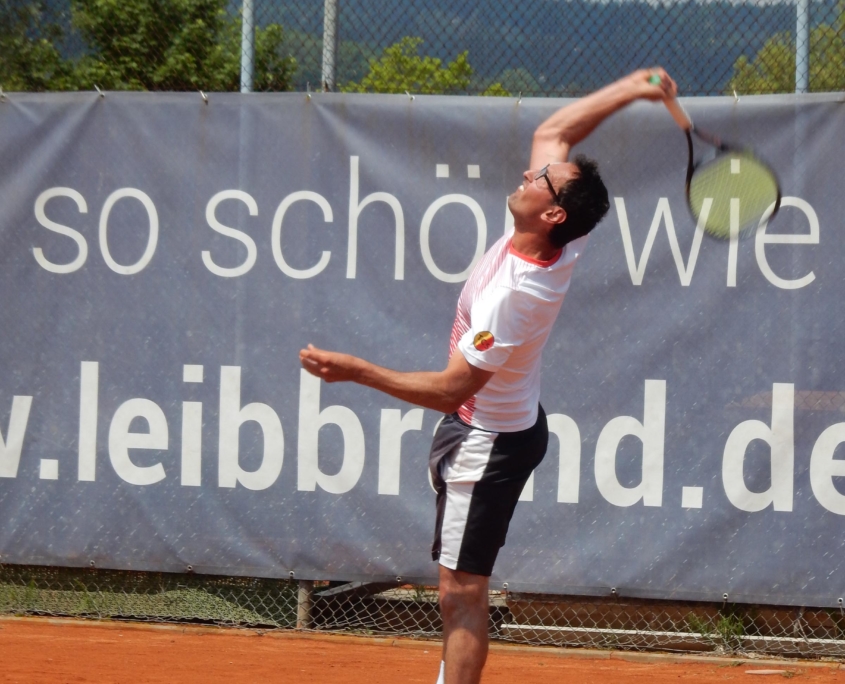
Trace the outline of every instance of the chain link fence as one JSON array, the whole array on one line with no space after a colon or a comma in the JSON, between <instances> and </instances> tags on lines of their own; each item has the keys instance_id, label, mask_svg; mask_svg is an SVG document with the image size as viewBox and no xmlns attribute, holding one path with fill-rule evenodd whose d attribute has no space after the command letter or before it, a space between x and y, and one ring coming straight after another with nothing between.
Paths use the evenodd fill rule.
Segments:
<instances>
[{"instance_id":1,"label":"chain link fence","mask_svg":"<svg viewBox=\"0 0 845 684\"><path fill-rule=\"evenodd\" d=\"M638 67L662 63L671 71L684 95L845 90L845 0L532 0L523 4L492 0L458 3L436 0L123 0L0 0L0 84L6 91L87 89L276 91L319 89L379 92L451 93L523 96L576 96L590 91Z\"/></svg>"},{"instance_id":2,"label":"chain link fence","mask_svg":"<svg viewBox=\"0 0 845 684\"><path fill-rule=\"evenodd\" d=\"M199 623L265 629L290 629L439 639L441 631L436 588L395 583L319 582L37 567L0 565L0 614L66 616L84 618ZM781 607L731 604L727 598L721 604L633 599L615 595L603 598L518 593L505 591L490 591L490 636L495 639L528 644L633 650L693 651L724 655L768 655L845 658L845 609L841 601L838 609Z\"/></svg>"}]
</instances>

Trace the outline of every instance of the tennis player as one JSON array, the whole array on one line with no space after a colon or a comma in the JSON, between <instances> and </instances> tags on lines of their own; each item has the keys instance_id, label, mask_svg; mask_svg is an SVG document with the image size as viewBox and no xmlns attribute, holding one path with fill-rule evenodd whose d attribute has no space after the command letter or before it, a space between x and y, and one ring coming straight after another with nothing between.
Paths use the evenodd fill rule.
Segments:
<instances>
[{"instance_id":1,"label":"tennis player","mask_svg":"<svg viewBox=\"0 0 845 684\"><path fill-rule=\"evenodd\" d=\"M488 651L488 582L499 550L504 544L509 523L525 482L544 456L548 440L546 417L540 404L541 354L570 284L571 274L586 245L588 234L609 210L608 194L595 163L580 155L569 163L570 148L588 136L604 119L638 99L661 101L676 94L675 82L660 68L636 72L560 109L537 128L533 137L529 169L522 174L522 182L507 200L514 219L514 232L498 240L476 265L460 295L450 341L450 357L445 369L438 372L397 372L350 355L322 350L310 345L299 353L302 367L327 382L352 381L409 402L446 414L433 440L429 464L437 495L433 559L439 561L439 594L444 636L440 684L474 684L479 682Z\"/></svg>"}]
</instances>

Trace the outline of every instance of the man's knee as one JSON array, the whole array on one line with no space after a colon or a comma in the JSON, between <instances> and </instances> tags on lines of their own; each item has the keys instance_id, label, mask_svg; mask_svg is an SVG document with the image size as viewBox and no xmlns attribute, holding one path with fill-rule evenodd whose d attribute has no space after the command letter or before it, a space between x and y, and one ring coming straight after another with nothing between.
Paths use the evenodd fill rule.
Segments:
<instances>
[{"instance_id":1,"label":"man's knee","mask_svg":"<svg viewBox=\"0 0 845 684\"><path fill-rule=\"evenodd\" d=\"M449 569L441 566L440 571L440 585L439 594L441 611L445 616L449 616L486 608L488 603L488 594L489 578L483 576Z\"/></svg>"}]
</instances>

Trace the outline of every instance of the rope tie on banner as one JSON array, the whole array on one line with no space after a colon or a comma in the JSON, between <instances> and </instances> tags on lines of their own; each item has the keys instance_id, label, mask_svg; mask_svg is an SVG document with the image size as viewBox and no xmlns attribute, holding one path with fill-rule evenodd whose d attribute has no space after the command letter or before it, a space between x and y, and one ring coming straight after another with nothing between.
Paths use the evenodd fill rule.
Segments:
<instances>
[{"instance_id":1,"label":"rope tie on banner","mask_svg":"<svg viewBox=\"0 0 845 684\"><path fill-rule=\"evenodd\" d=\"M845 599L844 599L840 597L837 601L840 609L840 613L844 616L845 616Z\"/></svg>"},{"instance_id":2,"label":"rope tie on banner","mask_svg":"<svg viewBox=\"0 0 845 684\"><path fill-rule=\"evenodd\" d=\"M737 93L736 89L733 89L733 94L735 101L735 103L738 103L740 99L739 95Z\"/></svg>"},{"instance_id":3,"label":"rope tie on banner","mask_svg":"<svg viewBox=\"0 0 845 684\"><path fill-rule=\"evenodd\" d=\"M208 105L209 103L209 99L205 93L201 90L199 90L199 92L204 102L204 104Z\"/></svg>"},{"instance_id":4,"label":"rope tie on banner","mask_svg":"<svg viewBox=\"0 0 845 684\"><path fill-rule=\"evenodd\" d=\"M723 609L725 608L728 601L729 596L727 592L723 593L722 597L723 601L722 607Z\"/></svg>"},{"instance_id":5,"label":"rope tie on banner","mask_svg":"<svg viewBox=\"0 0 845 684\"><path fill-rule=\"evenodd\" d=\"M519 91L518 94L518 98L517 105L521 104L522 100L522 91Z\"/></svg>"},{"instance_id":6,"label":"rope tie on banner","mask_svg":"<svg viewBox=\"0 0 845 684\"><path fill-rule=\"evenodd\" d=\"M2 87L0 87L0 101L3 101L7 99Z\"/></svg>"},{"instance_id":7,"label":"rope tie on banner","mask_svg":"<svg viewBox=\"0 0 845 684\"><path fill-rule=\"evenodd\" d=\"M98 85L94 84L94 88L101 98L105 98L105 94L100 88Z\"/></svg>"},{"instance_id":8,"label":"rope tie on banner","mask_svg":"<svg viewBox=\"0 0 845 684\"><path fill-rule=\"evenodd\" d=\"M415 99L413 95L412 96L408 90L405 91L405 92L408 96L410 101L412 101Z\"/></svg>"}]
</instances>

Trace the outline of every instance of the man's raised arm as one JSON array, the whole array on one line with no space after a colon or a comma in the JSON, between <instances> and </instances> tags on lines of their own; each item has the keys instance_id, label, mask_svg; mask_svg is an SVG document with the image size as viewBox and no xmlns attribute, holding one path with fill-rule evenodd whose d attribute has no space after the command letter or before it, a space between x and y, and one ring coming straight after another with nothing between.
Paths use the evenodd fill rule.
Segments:
<instances>
[{"instance_id":1,"label":"man's raised arm","mask_svg":"<svg viewBox=\"0 0 845 684\"><path fill-rule=\"evenodd\" d=\"M675 83L662 68L639 70L559 110L538 127L533 138L530 169L539 169L550 163L566 161L571 147L584 139L607 117L638 99L657 101L676 96L677 90ZM649 81L650 76L660 75L660 84L654 84Z\"/></svg>"}]
</instances>

